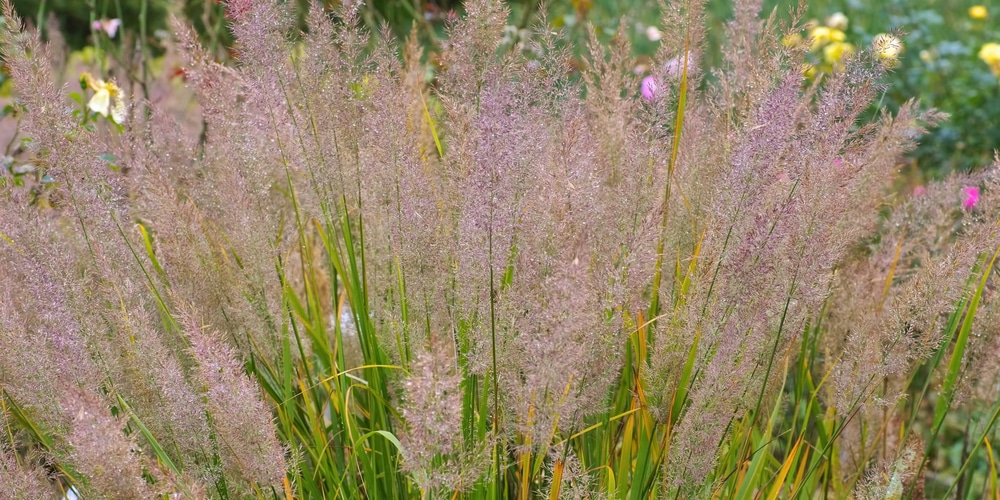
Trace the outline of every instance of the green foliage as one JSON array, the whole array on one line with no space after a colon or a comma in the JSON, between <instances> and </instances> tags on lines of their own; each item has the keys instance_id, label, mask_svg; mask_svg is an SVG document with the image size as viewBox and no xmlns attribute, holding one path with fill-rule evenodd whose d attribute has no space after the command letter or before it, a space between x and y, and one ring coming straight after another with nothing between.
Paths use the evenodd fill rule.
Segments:
<instances>
[{"instance_id":1,"label":"green foliage","mask_svg":"<svg viewBox=\"0 0 1000 500\"><path fill-rule=\"evenodd\" d=\"M138 34L141 21L147 23L147 33L151 34L158 30L167 30L168 2L164 0L13 0L14 7L24 16L45 30L50 16L56 20L59 31L71 48L79 50L91 42L94 32L91 28L91 23L96 20L117 18L122 20L122 30Z\"/></svg>"},{"instance_id":2,"label":"green foliage","mask_svg":"<svg viewBox=\"0 0 1000 500\"><path fill-rule=\"evenodd\" d=\"M908 157L927 176L939 177L953 171L965 171L992 162L994 150L1000 142L1000 129L995 118L1000 111L1000 79L991 72L989 66L977 56L983 44L1000 42L995 20L1000 13L1000 4L991 1L957 0L893 0L874 2L843 0L817 0L808 2L808 15L820 21L836 12L843 12L850 21L848 29L849 38L861 45L869 43L876 34L898 29L904 33L905 50L900 59L901 63L886 81L888 87L879 104L894 110L909 99L918 98L924 107L933 107L950 115L950 119L929 132ZM988 14L986 19L972 19L968 10L975 5L984 6Z\"/></svg>"}]
</instances>

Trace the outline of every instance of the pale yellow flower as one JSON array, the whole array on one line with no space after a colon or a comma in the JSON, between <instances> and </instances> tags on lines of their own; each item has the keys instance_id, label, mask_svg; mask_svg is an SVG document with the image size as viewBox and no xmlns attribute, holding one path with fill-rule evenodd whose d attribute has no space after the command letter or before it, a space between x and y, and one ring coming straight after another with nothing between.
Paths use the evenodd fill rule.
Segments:
<instances>
[{"instance_id":1,"label":"pale yellow flower","mask_svg":"<svg viewBox=\"0 0 1000 500\"><path fill-rule=\"evenodd\" d=\"M989 65L991 70L996 76L1000 76L1000 44L994 43L987 43L982 46L978 54L979 58Z\"/></svg>"},{"instance_id":2,"label":"pale yellow flower","mask_svg":"<svg viewBox=\"0 0 1000 500\"><path fill-rule=\"evenodd\" d=\"M96 79L89 73L85 72L81 74L80 79L94 94L88 103L88 108L95 113L100 114L111 119L118 124L123 124L126 117L126 109L124 95L123 91L113 82Z\"/></svg>"},{"instance_id":3,"label":"pale yellow flower","mask_svg":"<svg viewBox=\"0 0 1000 500\"><path fill-rule=\"evenodd\" d=\"M843 32L847 29L849 21L847 16L841 12L837 12L826 18L825 23L827 27Z\"/></svg>"},{"instance_id":4,"label":"pale yellow flower","mask_svg":"<svg viewBox=\"0 0 1000 500\"><path fill-rule=\"evenodd\" d=\"M976 5L971 7L968 11L969 16L974 19L981 20L986 19L988 15L987 9L982 5Z\"/></svg>"},{"instance_id":5,"label":"pale yellow flower","mask_svg":"<svg viewBox=\"0 0 1000 500\"><path fill-rule=\"evenodd\" d=\"M978 57L988 63L1000 61L1000 44L991 42L984 44L978 54Z\"/></svg>"},{"instance_id":6,"label":"pale yellow flower","mask_svg":"<svg viewBox=\"0 0 1000 500\"><path fill-rule=\"evenodd\" d=\"M811 40L811 50L816 50L832 42L841 42L845 40L846 36L842 31L824 26L817 26L809 31L809 37Z\"/></svg>"},{"instance_id":7,"label":"pale yellow flower","mask_svg":"<svg viewBox=\"0 0 1000 500\"><path fill-rule=\"evenodd\" d=\"M900 54L903 50L903 45L899 38L889 34L884 33L874 36L872 44L872 48L884 65L890 67L894 66L897 62Z\"/></svg>"}]
</instances>

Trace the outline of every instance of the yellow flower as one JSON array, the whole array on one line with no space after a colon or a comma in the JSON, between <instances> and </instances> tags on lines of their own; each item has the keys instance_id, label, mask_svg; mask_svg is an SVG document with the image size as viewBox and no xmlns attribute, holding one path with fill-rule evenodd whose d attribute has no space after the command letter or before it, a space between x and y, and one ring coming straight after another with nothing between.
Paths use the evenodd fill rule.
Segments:
<instances>
[{"instance_id":1,"label":"yellow flower","mask_svg":"<svg viewBox=\"0 0 1000 500\"><path fill-rule=\"evenodd\" d=\"M991 70L996 76L1000 77L1000 44L994 43L987 43L982 46L978 54L979 58L989 65Z\"/></svg>"},{"instance_id":2,"label":"yellow flower","mask_svg":"<svg viewBox=\"0 0 1000 500\"><path fill-rule=\"evenodd\" d=\"M790 48L797 48L802 42L802 36L797 33L791 33L783 38L782 43L785 47Z\"/></svg>"},{"instance_id":3,"label":"yellow flower","mask_svg":"<svg viewBox=\"0 0 1000 500\"><path fill-rule=\"evenodd\" d=\"M826 18L825 23L828 27L839 31L843 31L847 29L849 21L846 15L841 12L837 12Z\"/></svg>"},{"instance_id":4,"label":"yellow flower","mask_svg":"<svg viewBox=\"0 0 1000 500\"><path fill-rule=\"evenodd\" d=\"M978 57L989 64L995 62L1000 61L1000 44L994 43L988 43L983 45L978 55Z\"/></svg>"},{"instance_id":5,"label":"yellow flower","mask_svg":"<svg viewBox=\"0 0 1000 500\"><path fill-rule=\"evenodd\" d=\"M968 11L968 13L971 18L979 20L986 19L988 15L987 9L982 5L976 5L971 7Z\"/></svg>"},{"instance_id":6,"label":"yellow flower","mask_svg":"<svg viewBox=\"0 0 1000 500\"><path fill-rule=\"evenodd\" d=\"M834 42L841 42L845 40L845 35L842 31L824 26L817 26L810 30L809 37L811 40L811 50L817 50L829 43Z\"/></svg>"},{"instance_id":7,"label":"yellow flower","mask_svg":"<svg viewBox=\"0 0 1000 500\"><path fill-rule=\"evenodd\" d=\"M836 65L841 62L844 58L849 56L854 53L855 48L852 44L844 42L834 42L824 47L824 58L829 64Z\"/></svg>"},{"instance_id":8,"label":"yellow flower","mask_svg":"<svg viewBox=\"0 0 1000 500\"><path fill-rule=\"evenodd\" d=\"M872 48L884 65L888 67L894 67L898 60L898 57L903 49L903 44L897 37L884 33L874 36L872 44Z\"/></svg>"},{"instance_id":9,"label":"yellow flower","mask_svg":"<svg viewBox=\"0 0 1000 500\"><path fill-rule=\"evenodd\" d=\"M88 103L88 108L95 113L100 114L111 119L118 124L123 124L126 117L126 109L123 91L113 82L105 82L104 80L96 79L88 72L83 72L80 77L81 82L95 93Z\"/></svg>"}]
</instances>

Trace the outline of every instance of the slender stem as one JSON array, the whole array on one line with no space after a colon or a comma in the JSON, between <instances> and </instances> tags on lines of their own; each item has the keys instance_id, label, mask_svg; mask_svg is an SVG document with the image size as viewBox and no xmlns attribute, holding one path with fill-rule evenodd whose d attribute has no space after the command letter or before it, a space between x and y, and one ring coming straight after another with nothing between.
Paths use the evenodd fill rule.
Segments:
<instances>
[{"instance_id":1,"label":"slender stem","mask_svg":"<svg viewBox=\"0 0 1000 500\"><path fill-rule=\"evenodd\" d=\"M46 25L45 20L47 0L41 0L39 3L39 7L36 20L36 25L41 38L46 39L48 34L45 30Z\"/></svg>"},{"instance_id":2,"label":"slender stem","mask_svg":"<svg viewBox=\"0 0 1000 500\"><path fill-rule=\"evenodd\" d=\"M496 336L495 297L495 282L493 264L493 239L492 212L491 215L491 223L488 230L488 251L489 263L488 261L490 283L489 287L491 344L493 390L493 425L494 439L499 433L498 372L497 373ZM501 469L500 464L499 439L494 445L494 454L497 491L497 498L503 497L500 489L501 483Z\"/></svg>"},{"instance_id":3,"label":"slender stem","mask_svg":"<svg viewBox=\"0 0 1000 500\"><path fill-rule=\"evenodd\" d=\"M142 59L140 85L142 89L144 99L148 101L149 97L148 86L147 80L149 76L149 55L147 49L147 29L148 7L148 0L141 0L140 6L139 23L140 33L139 42L141 57ZM147 108L147 116L151 110Z\"/></svg>"}]
</instances>

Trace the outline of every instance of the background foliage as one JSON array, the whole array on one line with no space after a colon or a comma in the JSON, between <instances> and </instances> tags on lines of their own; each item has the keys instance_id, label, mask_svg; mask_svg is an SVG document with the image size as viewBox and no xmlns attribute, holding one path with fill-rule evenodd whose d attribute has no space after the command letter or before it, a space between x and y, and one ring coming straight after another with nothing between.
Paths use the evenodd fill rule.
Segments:
<instances>
[{"instance_id":1,"label":"background foliage","mask_svg":"<svg viewBox=\"0 0 1000 500\"><path fill-rule=\"evenodd\" d=\"M924 107L934 107L952 117L931 131L910 155L913 166L910 183L918 185L923 177L939 177L951 171L965 171L992 161L994 149L1000 145L1000 109L1000 81L976 55L984 43L1000 42L1000 29L997 24L1000 7L994 0L817 0L808 2L805 19L822 20L837 12L844 13L850 21L847 32L850 41L859 47L869 44L875 35L893 30L902 30L906 49L899 66L889 77L888 88L878 103L894 111L909 98L918 97ZM647 38L645 28L657 25L660 8L655 2L640 0L550 0L537 5L531 1L514 0L509 22L513 35L526 27L543 10L553 27L568 26L574 46L580 47L588 25L607 36L617 31L619 19L624 21L637 53L651 55L659 44ZM174 3L163 0L16 0L14 5L29 18L53 14L68 43L75 48L83 48L93 34L89 26L93 18L122 18L126 31L138 31L141 9L147 9L149 35L166 29L166 18ZM415 24L423 42L432 47L443 38L443 22L449 11L463 12L460 1L376 0L365 5L361 18L374 30L386 22L398 36L405 37ZM215 0L183 0L183 15L192 21L203 37L225 45L232 41L221 25L221 7ZM706 12L708 50L706 60L710 66L721 60L720 49L726 20L731 17L731 3L724 0L710 0ZM786 14L792 9L788 1L765 0L764 9L778 8L779 14ZM967 12L974 5L986 7L987 19L972 19ZM296 0L302 13L308 0ZM333 9L335 0L324 0Z\"/></svg>"}]
</instances>

